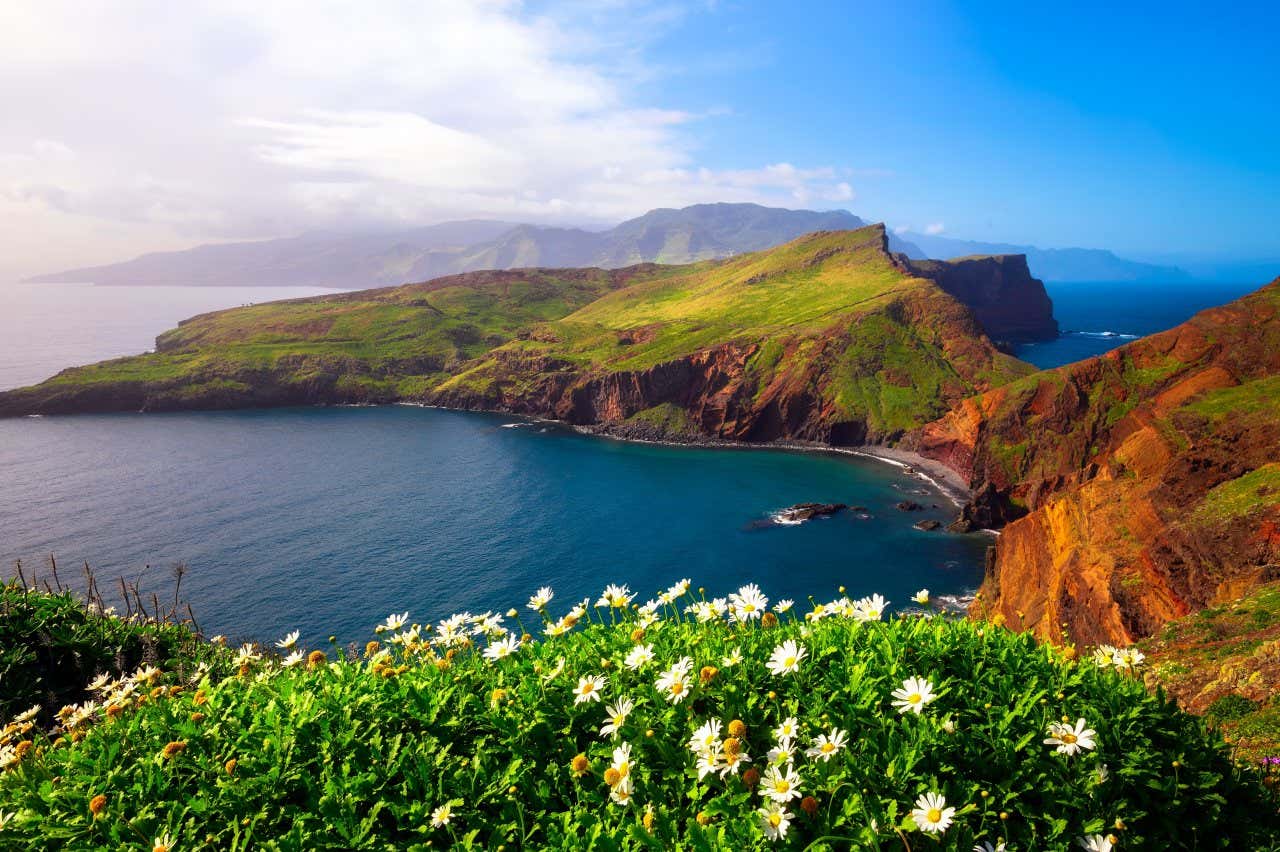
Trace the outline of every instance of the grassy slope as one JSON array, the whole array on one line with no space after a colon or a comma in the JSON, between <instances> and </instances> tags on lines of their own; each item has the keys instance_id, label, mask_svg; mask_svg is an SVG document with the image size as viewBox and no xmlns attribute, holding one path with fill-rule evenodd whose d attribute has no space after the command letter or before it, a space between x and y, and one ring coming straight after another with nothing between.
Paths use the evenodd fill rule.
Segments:
<instances>
[{"instance_id":1,"label":"grassy slope","mask_svg":"<svg viewBox=\"0 0 1280 852\"><path fill-rule=\"evenodd\" d=\"M814 234L769 251L678 267L644 266L621 270L527 270L471 274L392 289L260 305L200 316L159 337L157 353L69 370L37 387L0 395L0 413L147 408L219 407L307 402L374 402L406 399L552 413L563 387L546 390L549 363L580 384L602 375L641 371L726 347L744 347L750 354L742 379L745 395L801 397L816 388L823 419L865 421L881 437L910 428L942 414L948 401L1001 384L1032 369L994 349L966 309L927 280L910 277L887 254L882 226Z\"/></svg>"},{"instance_id":2,"label":"grassy slope","mask_svg":"<svg viewBox=\"0 0 1280 852\"><path fill-rule=\"evenodd\" d=\"M816 386L833 419L865 419L881 434L912 427L945 409L945 402L977 389L997 386L1030 371L1026 365L993 349L966 311L929 281L905 274L884 250L884 229L874 226L851 232L828 232L806 236L773 250L680 268L665 277L638 281L491 353L440 386L442 393L461 390L485 397L527 393L537 377L511 370L511 364L531 359L572 365L581 377L640 372L715 348L737 346L752 352L746 364L747 381L761 393L772 385ZM815 374L815 362L826 369Z\"/></svg>"},{"instance_id":3,"label":"grassy slope","mask_svg":"<svg viewBox=\"0 0 1280 852\"><path fill-rule=\"evenodd\" d=\"M221 386L240 391L258 381L303 387L320 380L346 385L354 402L364 393L374 399L392 399L412 395L434 385L457 365L504 342L529 325L564 315L626 281L629 274L598 270L528 271L476 273L395 288L263 304L198 316L159 337L156 352L68 370L37 387L0 396L19 406L30 400L47 408L62 403L74 410L76 398L97 391L134 391L160 405L194 399Z\"/></svg>"},{"instance_id":4,"label":"grassy slope","mask_svg":"<svg viewBox=\"0 0 1280 852\"><path fill-rule=\"evenodd\" d=\"M1280 755L1280 582L1263 585L1237 601L1209 608L1165 625L1158 635L1141 643L1150 665L1148 681L1163 686L1178 703L1194 713L1205 714L1225 730L1238 757L1252 763Z\"/></svg>"},{"instance_id":5,"label":"grassy slope","mask_svg":"<svg viewBox=\"0 0 1280 852\"><path fill-rule=\"evenodd\" d=\"M1271 848L1278 827L1275 805L1251 773L1239 770L1199 721L1145 691L1139 679L1106 671L989 624L908 617L869 624L835 616L810 624L786 615L777 627L694 622L669 615L644 633L657 659L638 672L621 664L636 640L636 614L594 610L589 621L563 637L528 643L506 660L487 662L477 648L416 644L345 659L332 650L316 665L282 669L269 658L237 670L230 651L215 655L206 675L167 671L110 718L97 718L50 742L37 733L11 733L36 741L0 775L4 841L21 848L136 848L168 833L180 849L388 849L458 844L490 848L654 848L739 849L767 847L756 813L762 798L744 774L698 779L688 737L707 718L746 723L739 740L757 771L765 767L775 725L792 715L800 722L802 750L813 736L838 726L853 736L829 763L798 755L794 765L815 805L811 816L792 801L793 822L782 848L934 848L909 817L913 801L923 792L939 791L958 812L940 845L965 850L980 840L1008 840L1011 849L1066 850L1084 833L1116 833L1123 848ZM1068 759L1040 742L1050 721L1083 716L1097 732L1097 748ZM603 779L615 746L625 742L632 748L633 802L612 803ZM939 696L921 715L898 713L890 704L892 689L914 675L930 679ZM692 657L694 686L681 704L667 703L653 685L660 671L682 656ZM764 661L788 637L809 649L796 675L772 675ZM626 695L636 702L617 739L599 735L606 704ZM605 703L573 703L579 676L606 674ZM450 801L455 814L447 827L431 828L431 811ZM569 766L580 753L589 765L579 778ZM743 661L727 667L722 658L737 648ZM97 819L89 804L100 795Z\"/></svg>"}]
</instances>

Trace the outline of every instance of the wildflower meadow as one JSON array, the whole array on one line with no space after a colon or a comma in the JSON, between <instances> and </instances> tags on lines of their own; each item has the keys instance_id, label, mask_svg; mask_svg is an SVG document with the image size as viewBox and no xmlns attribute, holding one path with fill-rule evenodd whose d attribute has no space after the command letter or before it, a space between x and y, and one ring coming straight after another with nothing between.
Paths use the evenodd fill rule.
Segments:
<instances>
[{"instance_id":1,"label":"wildflower meadow","mask_svg":"<svg viewBox=\"0 0 1280 852\"><path fill-rule=\"evenodd\" d=\"M980 850L1276 848L1276 803L1251 769L1234 765L1216 732L1141 685L1141 656L1116 648L1082 658L993 624L945 617L929 609L923 590L912 609L891 614L880 596L793 605L748 585L722 598L710 597L684 579L643 603L625 586L610 586L597 598L562 603L548 587L506 613L462 613L429 625L397 612L373 629L364 647L305 647L291 630L263 646L222 647L220 638L200 654L125 671L97 671L84 694L41 725L41 706L11 715L0 736L0 849L250 850L483 848L490 849L975 849Z\"/></svg>"}]
</instances>

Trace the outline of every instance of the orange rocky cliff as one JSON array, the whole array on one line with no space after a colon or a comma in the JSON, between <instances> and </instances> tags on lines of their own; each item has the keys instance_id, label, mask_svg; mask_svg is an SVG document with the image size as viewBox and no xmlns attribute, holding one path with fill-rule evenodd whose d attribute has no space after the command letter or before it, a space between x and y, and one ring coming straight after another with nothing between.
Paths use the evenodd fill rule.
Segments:
<instances>
[{"instance_id":1,"label":"orange rocky cliff","mask_svg":"<svg viewBox=\"0 0 1280 852\"><path fill-rule=\"evenodd\" d=\"M981 616L1002 616L1011 628L1028 629L1047 639L1124 643L1146 636L1171 619L1240 595L1257 584L1280 577L1280 284L1280 280L1226 306L1207 310L1171 330L1139 340L1100 357L1033 375L959 403L945 416L908 437L907 445L967 477L976 495L965 515L978 523L1005 524L974 611Z\"/></svg>"}]
</instances>

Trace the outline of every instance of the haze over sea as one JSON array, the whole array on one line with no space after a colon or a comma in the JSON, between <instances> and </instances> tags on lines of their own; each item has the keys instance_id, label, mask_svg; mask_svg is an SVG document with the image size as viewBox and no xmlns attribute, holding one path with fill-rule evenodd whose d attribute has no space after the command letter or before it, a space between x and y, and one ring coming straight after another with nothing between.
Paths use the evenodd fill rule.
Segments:
<instances>
[{"instance_id":1,"label":"haze over sea","mask_svg":"<svg viewBox=\"0 0 1280 852\"><path fill-rule=\"evenodd\" d=\"M182 587L206 631L265 639L296 627L314 642L332 633L356 641L389 612L407 610L417 619L520 605L535 587L550 583L566 606L612 581L627 582L644 597L686 575L718 595L752 579L774 597L833 597L842 583L853 596L881 591L900 606L920 586L951 595L971 591L980 579L988 537L916 531L911 524L926 518L948 521L955 507L920 480L882 462L834 454L647 446L585 437L553 424L531 424L500 416L395 407L0 419L0 559L40 571L51 552L71 578L86 559L104 579L141 576L144 588L165 592L177 561L191 567ZM79 288L14 286L0 290L0 388L34 382L68 366L148 349L156 334L195 312L308 293L295 288ZM1245 292L1252 286L1071 284L1049 287L1063 330L1081 332L1018 353L1042 367L1096 354ZM867 510L791 526L772 525L770 512L810 499L862 505ZM893 504L908 497L930 506L925 512L901 513Z\"/></svg>"}]
</instances>

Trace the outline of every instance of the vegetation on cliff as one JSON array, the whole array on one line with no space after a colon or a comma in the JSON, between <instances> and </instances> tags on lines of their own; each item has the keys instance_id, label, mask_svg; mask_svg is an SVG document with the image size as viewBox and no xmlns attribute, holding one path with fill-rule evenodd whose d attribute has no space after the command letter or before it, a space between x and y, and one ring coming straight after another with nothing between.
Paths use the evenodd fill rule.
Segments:
<instances>
[{"instance_id":1,"label":"vegetation on cliff","mask_svg":"<svg viewBox=\"0 0 1280 852\"><path fill-rule=\"evenodd\" d=\"M36 387L0 394L0 414L407 401L555 416L576 424L621 425L643 411L666 405L684 410L680 423L711 437L756 440L795 438L842 443L888 440L943 414L950 403L1031 372L1031 368L997 350L967 307L929 278L917 277L890 252L882 225L853 231L821 232L763 252L684 266L636 266L621 270L527 270L475 273L390 289L253 306L196 317L160 337L154 353L66 371Z\"/></svg>"},{"instance_id":2,"label":"vegetation on cliff","mask_svg":"<svg viewBox=\"0 0 1280 852\"><path fill-rule=\"evenodd\" d=\"M460 614L429 627L393 613L363 650L306 649L292 632L271 648L212 649L197 665L107 667L87 686L94 696L59 712L57 728L43 734L30 713L6 714L0 749L0 838L23 848L307 849L462 848L973 848L1045 849L1092 848L1269 848L1278 828L1274 801L1253 772L1234 765L1216 734L1144 687L1127 663L1100 667L991 624L906 614L881 621L886 601L838 599L800 615L784 601L772 604L754 585L710 601L683 581L639 607L626 587L608 587L599 601L562 606L541 589L520 613ZM114 617L71 613L65 598L48 602L51 620ZM10 583L2 591L7 603L27 606L37 594Z\"/></svg>"},{"instance_id":3,"label":"vegetation on cliff","mask_svg":"<svg viewBox=\"0 0 1280 852\"><path fill-rule=\"evenodd\" d=\"M1078 641L1127 641L1154 633L1163 623L1219 602L1234 599L1257 584L1280 578L1280 353L1280 284L1279 280L1238 301L1205 311L1176 328L1134 342L1103 356L1027 377L964 403L917 435L916 447L965 474L976 487L990 486L995 513L1009 520L998 543L995 563L984 586L983 612L1003 614L1011 625L1056 638L1064 627Z\"/></svg>"}]
</instances>

